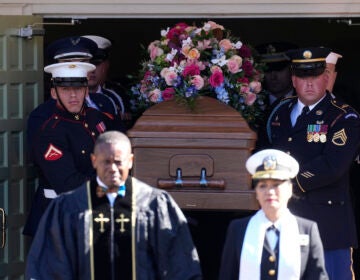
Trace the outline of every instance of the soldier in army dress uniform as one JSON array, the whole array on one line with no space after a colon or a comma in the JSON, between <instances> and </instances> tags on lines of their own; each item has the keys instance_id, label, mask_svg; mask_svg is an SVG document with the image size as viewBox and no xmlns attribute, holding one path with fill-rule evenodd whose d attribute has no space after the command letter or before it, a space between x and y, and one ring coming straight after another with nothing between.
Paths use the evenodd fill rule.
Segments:
<instances>
[{"instance_id":1,"label":"soldier in army dress uniform","mask_svg":"<svg viewBox=\"0 0 360 280\"><path fill-rule=\"evenodd\" d=\"M294 181L294 194L289 203L289 209L295 214L313 220L317 222L324 247L326 268L330 279L353 279L352 262L352 248L357 247L357 237L352 203L349 188L349 169L359 149L360 141L360 118L358 113L348 105L334 99L326 89L329 77L325 69L326 63L325 59L330 52L326 47L296 49L288 54L292 60L292 80L298 97L289 98L281 102L272 112L267 124L267 131L269 140L273 148L282 150L292 155L300 163L300 170Z\"/></svg>"},{"instance_id":2,"label":"soldier in army dress uniform","mask_svg":"<svg viewBox=\"0 0 360 280\"><path fill-rule=\"evenodd\" d=\"M27 223L24 230L24 234L30 235L34 235L40 218L49 202L59 194L68 191L81 184L95 175L95 172L91 164L90 157L97 136L107 130L114 129L112 119L105 114L93 108L88 107L85 102L85 97L88 93L87 82L87 73L96 67L92 64L81 62L63 62L49 65L45 67L45 71L52 74L52 85L51 92L52 98L56 100L56 105L47 120L45 120L40 129L35 133L31 148L34 162L39 170L39 186L36 191L31 210Z\"/></svg>"}]
</instances>

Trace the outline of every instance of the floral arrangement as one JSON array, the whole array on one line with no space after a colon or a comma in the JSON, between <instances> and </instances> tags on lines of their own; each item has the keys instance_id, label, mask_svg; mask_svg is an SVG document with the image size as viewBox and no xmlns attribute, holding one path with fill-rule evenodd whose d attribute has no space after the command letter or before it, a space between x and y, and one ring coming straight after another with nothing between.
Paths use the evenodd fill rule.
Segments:
<instances>
[{"instance_id":1,"label":"floral arrangement","mask_svg":"<svg viewBox=\"0 0 360 280\"><path fill-rule=\"evenodd\" d=\"M132 110L136 118L149 107L157 103L175 98L179 102L184 102L194 110L195 99L201 95L214 97L238 110L251 127L256 127L258 123L262 121L264 114L266 96L261 87L261 82L263 75L263 65L256 63L252 54L251 48L235 38L230 36L230 32L220 25L212 21L207 21L202 27L192 26L185 23L178 23L173 27L161 31L161 39L151 42L147 49L147 56L137 77L133 77L136 83L131 89L131 100Z\"/></svg>"}]
</instances>

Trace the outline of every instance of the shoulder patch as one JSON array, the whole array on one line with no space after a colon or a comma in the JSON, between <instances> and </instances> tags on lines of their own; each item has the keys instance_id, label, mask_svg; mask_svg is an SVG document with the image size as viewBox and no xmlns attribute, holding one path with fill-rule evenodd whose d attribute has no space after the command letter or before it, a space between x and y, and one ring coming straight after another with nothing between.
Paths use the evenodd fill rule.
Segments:
<instances>
[{"instance_id":1,"label":"shoulder patch","mask_svg":"<svg viewBox=\"0 0 360 280\"><path fill-rule=\"evenodd\" d=\"M345 115L345 119L352 118L356 118L356 119L360 117L355 113L349 113Z\"/></svg>"},{"instance_id":2,"label":"shoulder patch","mask_svg":"<svg viewBox=\"0 0 360 280\"><path fill-rule=\"evenodd\" d=\"M54 161L59 159L63 156L63 152L58 148L54 146L54 145L50 143L49 146L44 155L44 159L48 161Z\"/></svg>"}]
</instances>

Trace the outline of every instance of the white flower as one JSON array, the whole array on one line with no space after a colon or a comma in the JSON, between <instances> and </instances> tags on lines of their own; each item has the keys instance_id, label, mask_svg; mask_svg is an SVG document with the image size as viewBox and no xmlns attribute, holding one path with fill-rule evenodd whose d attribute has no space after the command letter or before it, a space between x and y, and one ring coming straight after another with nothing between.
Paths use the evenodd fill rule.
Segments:
<instances>
[{"instance_id":1,"label":"white flower","mask_svg":"<svg viewBox=\"0 0 360 280\"><path fill-rule=\"evenodd\" d=\"M161 36L164 37L167 35L170 29L170 27L169 27L165 30L161 30Z\"/></svg>"},{"instance_id":2,"label":"white flower","mask_svg":"<svg viewBox=\"0 0 360 280\"><path fill-rule=\"evenodd\" d=\"M211 60L212 63L220 66L221 67L225 65L226 65L227 62L226 57L225 55L221 56L220 58L216 58Z\"/></svg>"},{"instance_id":3,"label":"white flower","mask_svg":"<svg viewBox=\"0 0 360 280\"><path fill-rule=\"evenodd\" d=\"M191 38L189 36L187 39L182 41L182 47L187 46L192 46L193 45L192 42Z\"/></svg>"},{"instance_id":4,"label":"white flower","mask_svg":"<svg viewBox=\"0 0 360 280\"><path fill-rule=\"evenodd\" d=\"M232 44L235 49L240 49L242 46L243 45L241 41L238 41L234 44Z\"/></svg>"},{"instance_id":5,"label":"white flower","mask_svg":"<svg viewBox=\"0 0 360 280\"><path fill-rule=\"evenodd\" d=\"M178 51L176 49L172 49L170 53L167 54L166 59L166 60L171 61L173 60Z\"/></svg>"}]
</instances>

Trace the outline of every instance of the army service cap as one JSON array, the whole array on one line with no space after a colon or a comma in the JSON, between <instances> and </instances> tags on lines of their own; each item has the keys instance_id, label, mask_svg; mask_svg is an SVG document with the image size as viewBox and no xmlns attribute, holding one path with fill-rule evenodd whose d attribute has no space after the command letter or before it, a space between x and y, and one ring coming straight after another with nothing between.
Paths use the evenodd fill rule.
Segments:
<instances>
[{"instance_id":1,"label":"army service cap","mask_svg":"<svg viewBox=\"0 0 360 280\"><path fill-rule=\"evenodd\" d=\"M248 171L252 176L252 180L271 179L284 180L288 180L294 178L297 174L299 170L299 164L293 157L286 153L282 151L274 149L266 149L258 152L249 157L246 163L246 167Z\"/></svg>"},{"instance_id":2,"label":"army service cap","mask_svg":"<svg viewBox=\"0 0 360 280\"><path fill-rule=\"evenodd\" d=\"M51 73L52 77L52 82L54 86L73 87L82 87L87 86L88 82L87 76L89 71L94 71L96 67L92 64L83 62L60 62L62 63L57 63L49 65L44 68L44 72Z\"/></svg>"},{"instance_id":3,"label":"army service cap","mask_svg":"<svg viewBox=\"0 0 360 280\"><path fill-rule=\"evenodd\" d=\"M287 52L288 55L291 59L292 64L291 65L293 75L301 77L316 76L320 75L324 72L326 65L326 58L330 52L330 49L323 47L311 47L307 48L302 48L294 50Z\"/></svg>"},{"instance_id":4,"label":"army service cap","mask_svg":"<svg viewBox=\"0 0 360 280\"><path fill-rule=\"evenodd\" d=\"M267 69L266 67L265 71L268 72L275 71L279 71L290 65L291 61L290 57L285 53L288 51L299 47L294 44L287 42L269 42L271 43L266 43L259 45L255 47L260 56L260 61L266 64Z\"/></svg>"}]
</instances>

